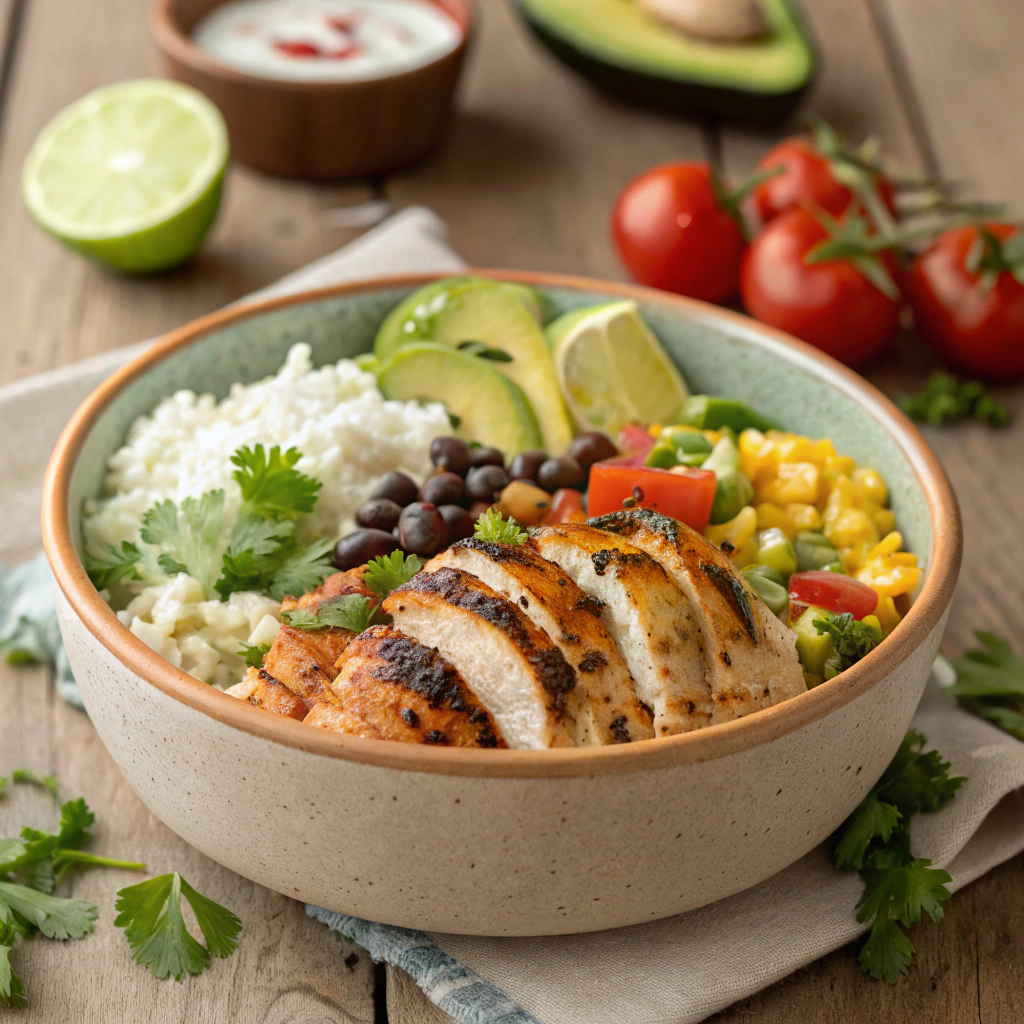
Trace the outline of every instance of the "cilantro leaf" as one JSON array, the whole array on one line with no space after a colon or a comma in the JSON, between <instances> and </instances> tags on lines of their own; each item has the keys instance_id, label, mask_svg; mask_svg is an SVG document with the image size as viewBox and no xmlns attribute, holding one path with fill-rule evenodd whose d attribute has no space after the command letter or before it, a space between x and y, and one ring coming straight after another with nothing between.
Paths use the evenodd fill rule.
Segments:
<instances>
[{"instance_id":1,"label":"cilantro leaf","mask_svg":"<svg viewBox=\"0 0 1024 1024\"><path fill-rule=\"evenodd\" d=\"M253 644L242 641L242 649L237 653L244 657L245 664L250 667L259 669L262 665L266 654L270 651L271 644L264 642Z\"/></svg>"},{"instance_id":2,"label":"cilantro leaf","mask_svg":"<svg viewBox=\"0 0 1024 1024\"><path fill-rule=\"evenodd\" d=\"M160 502L145 513L142 523L141 540L162 549L157 561L162 570L169 575L185 572L202 583L207 597L212 597L215 583L220 574L222 557L221 540L224 516L224 491L216 490L204 494L199 498L185 498L179 508L171 499Z\"/></svg>"},{"instance_id":3,"label":"cilantro leaf","mask_svg":"<svg viewBox=\"0 0 1024 1024\"><path fill-rule=\"evenodd\" d=\"M3 909L4 905L13 913L15 920L21 920L48 937L64 940L71 938L81 938L93 930L98 908L82 900L60 898L14 883L0 881L0 919L4 918Z\"/></svg>"},{"instance_id":4,"label":"cilantro leaf","mask_svg":"<svg viewBox=\"0 0 1024 1024\"><path fill-rule=\"evenodd\" d=\"M914 395L904 396L900 403L903 410L913 419L925 421L936 427L970 418L986 421L992 426L1003 427L1010 423L1009 411L987 394L983 384L977 380L961 381L948 373L936 372L929 377L922 391Z\"/></svg>"},{"instance_id":5,"label":"cilantro leaf","mask_svg":"<svg viewBox=\"0 0 1024 1024\"><path fill-rule=\"evenodd\" d=\"M16 782L31 783L47 789L51 794L56 801L57 799L57 780L55 775L43 775L32 770L26 769L15 769L12 773L12 780Z\"/></svg>"},{"instance_id":6,"label":"cilantro leaf","mask_svg":"<svg viewBox=\"0 0 1024 1024\"><path fill-rule=\"evenodd\" d=\"M873 789L843 825L839 841L835 847L835 864L842 871L859 870L864 866L864 858L872 841L878 838L887 843L903 815L894 805L879 801L877 791Z\"/></svg>"},{"instance_id":7,"label":"cilantro leaf","mask_svg":"<svg viewBox=\"0 0 1024 1024\"><path fill-rule=\"evenodd\" d=\"M510 517L506 520L498 509L492 508L482 514L477 521L474 530L475 539L487 542L503 544L520 545L526 541L527 535L519 526L516 520Z\"/></svg>"},{"instance_id":8,"label":"cilantro leaf","mask_svg":"<svg viewBox=\"0 0 1024 1024\"><path fill-rule=\"evenodd\" d=\"M907 975L915 949L909 938L894 921L883 917L875 920L868 939L858 954L858 962L862 970L876 980L884 979L891 984L895 984L901 975Z\"/></svg>"},{"instance_id":9,"label":"cilantro leaf","mask_svg":"<svg viewBox=\"0 0 1024 1024\"><path fill-rule=\"evenodd\" d=\"M334 547L334 542L325 538L292 550L276 569L268 589L272 597L282 601L285 596L303 594L315 588L335 571L330 560L330 555Z\"/></svg>"},{"instance_id":10,"label":"cilantro leaf","mask_svg":"<svg viewBox=\"0 0 1024 1024\"><path fill-rule=\"evenodd\" d=\"M866 887L857 905L857 920L864 923L878 915L890 918L906 926L920 922L922 911L929 914L933 921L940 921L943 915L942 903L951 895L944 885L952 880L947 871L930 868L932 861L925 859L916 859L905 865L885 868L865 868L862 873Z\"/></svg>"},{"instance_id":11,"label":"cilantro leaf","mask_svg":"<svg viewBox=\"0 0 1024 1024\"><path fill-rule=\"evenodd\" d=\"M423 563L420 558L415 555L406 556L401 550L396 550L389 555L379 556L370 561L367 565L362 578L363 585L383 600L389 593L409 580L422 569Z\"/></svg>"},{"instance_id":12,"label":"cilantro leaf","mask_svg":"<svg viewBox=\"0 0 1024 1024\"><path fill-rule=\"evenodd\" d=\"M259 591L267 589L273 577L294 546L292 536L295 525L291 522L278 522L258 516L248 505L243 505L231 535L222 563L222 574L215 587L222 600L226 600L235 591Z\"/></svg>"},{"instance_id":13,"label":"cilantro leaf","mask_svg":"<svg viewBox=\"0 0 1024 1024\"><path fill-rule=\"evenodd\" d=\"M140 578L138 564L142 557L142 553L136 544L124 541L118 549L112 545L107 545L103 553L97 556L86 552L84 561L87 574L97 589L102 590L122 580L135 580Z\"/></svg>"},{"instance_id":14,"label":"cilantro leaf","mask_svg":"<svg viewBox=\"0 0 1024 1024\"><path fill-rule=\"evenodd\" d=\"M283 453L278 445L266 451L260 443L253 448L242 447L231 456L231 462L240 468L233 474L241 489L243 499L256 515L272 520L295 519L299 514L312 512L321 485L319 481L294 469L302 455L294 447Z\"/></svg>"},{"instance_id":15,"label":"cilantro leaf","mask_svg":"<svg viewBox=\"0 0 1024 1024\"><path fill-rule=\"evenodd\" d=\"M237 948L237 938L242 926L236 915L200 894L183 880L177 871L150 879L119 891L115 909L119 912L114 924L124 929L135 961L149 968L159 980L172 976L180 982L185 973L198 975L210 964L210 956L227 957ZM189 932L184 921L181 908L182 895L189 902L207 944L205 949Z\"/></svg>"},{"instance_id":16,"label":"cilantro leaf","mask_svg":"<svg viewBox=\"0 0 1024 1024\"><path fill-rule=\"evenodd\" d=\"M10 955L18 939L18 934L11 921L0 919L0 1005L23 1005L26 1001L25 989L21 980L14 972L10 964Z\"/></svg>"},{"instance_id":17,"label":"cilantro leaf","mask_svg":"<svg viewBox=\"0 0 1024 1024\"><path fill-rule=\"evenodd\" d=\"M821 618L815 618L812 623L819 634L829 634L833 642L833 654L827 667L835 675L851 666L861 659L882 641L881 629L873 622L856 620L850 612L839 614L825 611ZM827 670L825 678L831 678Z\"/></svg>"},{"instance_id":18,"label":"cilantro leaf","mask_svg":"<svg viewBox=\"0 0 1024 1024\"><path fill-rule=\"evenodd\" d=\"M920 812L934 812L947 805L965 781L965 777L949 777L950 763L943 761L938 751L921 752L927 740L920 734L910 729L893 760L876 787L882 798L897 807L905 817Z\"/></svg>"},{"instance_id":19,"label":"cilantro leaf","mask_svg":"<svg viewBox=\"0 0 1024 1024\"><path fill-rule=\"evenodd\" d=\"M6 777L0 777L0 799L4 796L8 780Z\"/></svg>"},{"instance_id":20,"label":"cilantro leaf","mask_svg":"<svg viewBox=\"0 0 1024 1024\"><path fill-rule=\"evenodd\" d=\"M366 629L372 622L379 606L370 602L365 596L350 594L330 603L321 606L315 614L307 609L297 609L281 612L281 620L294 628L316 631L331 628L339 628L358 633Z\"/></svg>"}]
</instances>

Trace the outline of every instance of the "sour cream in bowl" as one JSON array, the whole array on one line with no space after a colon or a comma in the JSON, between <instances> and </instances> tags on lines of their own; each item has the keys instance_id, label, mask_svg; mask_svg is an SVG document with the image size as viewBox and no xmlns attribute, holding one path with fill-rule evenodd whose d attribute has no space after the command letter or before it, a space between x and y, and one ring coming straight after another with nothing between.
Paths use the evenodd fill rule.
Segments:
<instances>
[{"instance_id":1,"label":"sour cream in bowl","mask_svg":"<svg viewBox=\"0 0 1024 1024\"><path fill-rule=\"evenodd\" d=\"M446 11L428 0L230 0L217 6L197 22L191 33L192 43L222 64L235 70L258 77L305 82L340 82L373 80L401 74L423 67L454 51L462 40L462 29Z\"/></svg>"}]
</instances>

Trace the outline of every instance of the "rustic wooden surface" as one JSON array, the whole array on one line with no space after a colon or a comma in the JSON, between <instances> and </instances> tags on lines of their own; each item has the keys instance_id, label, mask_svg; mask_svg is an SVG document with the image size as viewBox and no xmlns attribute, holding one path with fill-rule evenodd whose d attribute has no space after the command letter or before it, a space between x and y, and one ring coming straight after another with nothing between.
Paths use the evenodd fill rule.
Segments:
<instances>
[{"instance_id":1,"label":"rustic wooden surface","mask_svg":"<svg viewBox=\"0 0 1024 1024\"><path fill-rule=\"evenodd\" d=\"M331 226L330 209L383 193L399 205L425 202L448 221L454 246L472 263L621 276L606 239L607 209L624 180L660 159L710 157L736 178L750 169L773 136L671 119L599 97L531 44L504 0L480 0L483 22L449 141L434 161L384 182L318 186L278 181L234 167L221 219L201 256L179 271L140 281L113 276L65 252L35 229L21 210L18 188L21 162L37 129L63 105L95 85L159 72L141 0L0 0L0 309L0 383L161 332L253 290L348 241L353 234ZM445 1019L403 974L388 976L386 1008L381 973L305 919L300 907L227 872L192 850L152 817L130 791L84 718L54 698L41 669L11 671L0 666L0 772L19 765L58 773L64 796L84 795L99 812L98 850L148 861L154 871L174 869L242 915L246 929L238 955L185 984L159 983L129 961L123 936L112 926L114 891L133 880L129 873L93 872L75 882L73 892L100 904L101 920L93 937L74 946L41 941L18 948L17 965L30 990L32 1006L11 1019L59 1024L100 1021L382 1022L427 1024ZM929 172L972 182L981 197L1010 199L1020 215L1024 138L1015 101L1024 86L1019 50L1024 31L1024 7L1016 0L981 0L968 8L954 0L804 0L826 66L811 106L855 137L878 131L894 154ZM1020 993L1024 984L1024 858L1017 858L954 896L942 925L914 929L918 955L911 977L892 987L864 980L847 948L715 1017L719 1021L924 1021L955 1024L1011 1024L1021 1019ZM1017 427L999 434L974 425L929 434L957 486L968 528L964 571L944 649L955 655L969 645L974 627L1019 636L1024 610L1019 523L1024 500L1024 395L1008 388L1003 396L1017 411ZM904 338L895 353L867 374L893 395L919 382L932 362L919 344ZM53 812L45 793L18 785L0 805L0 835L26 823L45 824Z\"/></svg>"}]
</instances>

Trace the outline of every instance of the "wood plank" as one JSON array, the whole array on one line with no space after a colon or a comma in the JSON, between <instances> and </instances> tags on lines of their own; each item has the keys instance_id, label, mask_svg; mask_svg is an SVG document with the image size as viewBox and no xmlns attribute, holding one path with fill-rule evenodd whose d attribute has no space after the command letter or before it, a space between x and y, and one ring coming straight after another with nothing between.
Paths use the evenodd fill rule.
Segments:
<instances>
[{"instance_id":1,"label":"wood plank","mask_svg":"<svg viewBox=\"0 0 1024 1024\"><path fill-rule=\"evenodd\" d=\"M66 251L36 228L20 205L20 166L36 134L56 112L91 88L128 78L159 75L156 49L147 28L148 7L135 0L97 0L88 4L69 4L64 0L32 0L26 12L10 78L10 93L17 100L7 103L0 146L0 246L9 256L0 263L0 305L6 312L0 332L0 379L8 380L163 332L264 285L349 241L355 234L332 226L324 211L371 197L374 189L364 183L321 186L275 179L235 166L229 176L222 213L208 243L196 259L176 271L140 279L115 274Z\"/></svg>"},{"instance_id":2,"label":"wood plank","mask_svg":"<svg viewBox=\"0 0 1024 1024\"><path fill-rule=\"evenodd\" d=\"M429 205L449 223L453 245L469 263L581 273L610 279L622 276L607 236L609 215L617 192L629 178L655 163L670 159L702 159L706 154L706 136L699 127L659 114L612 102L589 87L540 48L521 23L511 3L478 3L481 24L460 102L460 109L443 152L430 164L390 179L386 192L399 206L418 201Z\"/></svg>"},{"instance_id":3,"label":"wood plank","mask_svg":"<svg viewBox=\"0 0 1024 1024\"><path fill-rule=\"evenodd\" d=\"M446 1024L453 1019L428 1000L416 983L404 970L388 966L387 971L387 1015L391 1024Z\"/></svg>"}]
</instances>

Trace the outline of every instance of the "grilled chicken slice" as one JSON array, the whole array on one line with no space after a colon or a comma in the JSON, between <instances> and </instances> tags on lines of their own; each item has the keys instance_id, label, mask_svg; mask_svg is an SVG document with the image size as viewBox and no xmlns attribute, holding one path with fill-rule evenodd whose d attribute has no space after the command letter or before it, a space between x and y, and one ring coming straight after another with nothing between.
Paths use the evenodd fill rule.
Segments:
<instances>
[{"instance_id":1,"label":"grilled chicken slice","mask_svg":"<svg viewBox=\"0 0 1024 1024\"><path fill-rule=\"evenodd\" d=\"M544 631L576 670L578 682L567 700L577 724L576 745L601 745L653 738L651 717L638 700L630 673L613 639L602 622L602 603L587 595L564 572L529 545L496 544L472 539L460 542L434 558L426 567L427 572L447 566L465 570L518 606L535 626Z\"/></svg>"},{"instance_id":2,"label":"grilled chicken slice","mask_svg":"<svg viewBox=\"0 0 1024 1024\"><path fill-rule=\"evenodd\" d=\"M339 673L331 686L336 701L316 703L305 720L308 724L365 737L406 742L489 748L507 746L490 716L481 706L455 668L438 653L389 626L374 626L355 638L338 661Z\"/></svg>"},{"instance_id":3,"label":"grilled chicken slice","mask_svg":"<svg viewBox=\"0 0 1024 1024\"><path fill-rule=\"evenodd\" d=\"M224 691L229 695L247 701L255 706L265 710L298 720L304 720L310 709L310 703L294 693L264 670L250 667L242 681Z\"/></svg>"},{"instance_id":4,"label":"grilled chicken slice","mask_svg":"<svg viewBox=\"0 0 1024 1024\"><path fill-rule=\"evenodd\" d=\"M383 604L401 632L437 649L455 667L494 720L509 747L536 749L574 745L575 723L568 701L577 681L576 673L550 638L519 609L481 581L457 568L442 568L432 572L422 572L390 594Z\"/></svg>"},{"instance_id":5,"label":"grilled chicken slice","mask_svg":"<svg viewBox=\"0 0 1024 1024\"><path fill-rule=\"evenodd\" d=\"M709 725L712 707L710 687L706 679L701 634L688 601L659 563L624 539L583 524L562 524L542 527L532 531L532 543L543 557L557 564L583 591L604 603L603 620L619 648L632 675L638 696L654 713L654 735L661 737L689 731Z\"/></svg>"},{"instance_id":6,"label":"grilled chicken slice","mask_svg":"<svg viewBox=\"0 0 1024 1024\"><path fill-rule=\"evenodd\" d=\"M792 634L751 590L724 553L686 525L647 509L633 509L590 520L588 524L623 537L659 561L689 600L703 636L706 672L713 699L712 724L730 720L788 699L807 690Z\"/></svg>"}]
</instances>

